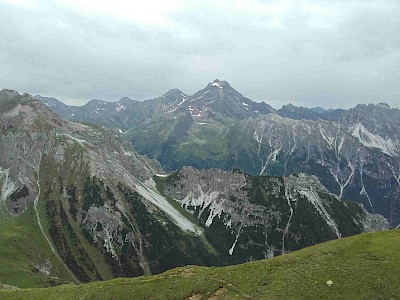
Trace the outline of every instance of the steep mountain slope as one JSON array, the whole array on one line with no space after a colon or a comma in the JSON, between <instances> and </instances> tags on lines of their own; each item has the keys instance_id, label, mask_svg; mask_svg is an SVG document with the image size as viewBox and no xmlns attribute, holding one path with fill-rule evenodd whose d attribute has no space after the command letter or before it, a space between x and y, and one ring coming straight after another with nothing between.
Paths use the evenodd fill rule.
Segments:
<instances>
[{"instance_id":1,"label":"steep mountain slope","mask_svg":"<svg viewBox=\"0 0 400 300\"><path fill-rule=\"evenodd\" d=\"M400 293L400 287L398 283L400 255L397 250L400 246L400 234L399 230L365 234L329 242L300 250L280 257L234 266L219 268L208 268L193 266L178 268L156 276L147 276L131 279L119 279L106 282L99 282L81 285L68 285L45 289L31 289L15 291L0 291L0 297L5 300L12 299L66 299L70 300L79 299L131 299L133 294L136 299L396 299ZM331 286L327 285L328 280L332 282Z\"/></svg>"},{"instance_id":2,"label":"steep mountain slope","mask_svg":"<svg viewBox=\"0 0 400 300\"><path fill-rule=\"evenodd\" d=\"M124 276L134 276L159 272L186 263L209 264L217 262L216 256L200 237L200 229L186 218L146 183L158 170L157 164L137 155L129 143L125 142L111 132L60 119L27 94L21 96L15 92L3 90L0 95L2 104L14 100L17 105L1 115L1 148L0 167L2 223L11 219L24 235L35 231L32 248L28 251L22 248L24 237L13 235L13 226L1 227L4 246L0 251L14 251L20 255L14 257L20 261L20 269L13 269L14 259L10 257L1 263L8 284L21 286L52 284L62 281L79 281L84 282ZM27 217L36 222L26 223Z\"/></svg>"},{"instance_id":3,"label":"steep mountain slope","mask_svg":"<svg viewBox=\"0 0 400 300\"><path fill-rule=\"evenodd\" d=\"M387 104L369 105L360 105L346 111L340 109L318 113L310 109L288 105L277 111L264 103L256 103L244 97L230 86L227 82L216 80L192 96L188 96L179 91L175 90L157 99L145 101L142 109L128 112L136 122L123 127L124 136L134 144L138 152L157 159L166 170L176 170L187 165L200 169L209 168L219 168L227 170L239 168L252 175L259 174L286 176L292 173L305 173L317 176L326 187L342 199L348 199L362 203L368 211L383 214L395 228L400 224L400 110L391 108ZM106 124L99 119L92 122ZM147 112L145 117L143 111Z\"/></svg>"},{"instance_id":4,"label":"steep mountain slope","mask_svg":"<svg viewBox=\"0 0 400 300\"><path fill-rule=\"evenodd\" d=\"M205 236L218 251L229 254L235 262L252 259L258 259L275 256L289 251L298 249L327 240L351 235L360 230L366 230L386 227L379 215L365 215L365 210L357 204L349 202L341 202L321 185L317 178L308 176L304 174L291 175L287 177L249 176L239 171L233 172L226 172L215 169L199 171L191 167L187 167L166 178L161 190L168 196L173 198L184 208L205 225Z\"/></svg>"},{"instance_id":5,"label":"steep mountain slope","mask_svg":"<svg viewBox=\"0 0 400 300\"><path fill-rule=\"evenodd\" d=\"M367 231L387 228L386 220L379 215L370 215L359 205L340 201L325 190L315 178L302 174L285 178L249 176L239 172L225 172L216 170L202 171L186 168L169 176L156 175L161 172L158 163L138 155L129 143L110 130L68 121L60 118L28 94L19 95L16 91L2 90L0 94L0 185L1 189L0 214L0 279L3 283L20 287L51 285L63 282L83 282L158 273L174 267L188 264L209 265L224 265L272 256L324 241Z\"/></svg>"},{"instance_id":6,"label":"steep mountain slope","mask_svg":"<svg viewBox=\"0 0 400 300\"><path fill-rule=\"evenodd\" d=\"M325 121L291 120L271 114L252 120L247 120L239 124L231 131L230 156L226 166L236 166L249 173L284 175L296 172L303 172L316 175L327 188L344 199L351 199L362 203L369 211L386 215L394 226L400 223L399 199L400 193L399 175L400 168L399 149L400 141L397 137L400 127L394 127L393 132L386 139L382 136L369 131L360 123L334 123ZM234 140L242 141L239 145Z\"/></svg>"}]
</instances>

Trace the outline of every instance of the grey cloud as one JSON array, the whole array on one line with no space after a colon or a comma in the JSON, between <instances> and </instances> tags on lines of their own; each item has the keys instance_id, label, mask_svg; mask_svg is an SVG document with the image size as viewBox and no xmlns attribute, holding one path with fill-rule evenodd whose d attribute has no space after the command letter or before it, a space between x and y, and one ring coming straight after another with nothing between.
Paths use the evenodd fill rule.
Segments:
<instances>
[{"instance_id":1,"label":"grey cloud","mask_svg":"<svg viewBox=\"0 0 400 300\"><path fill-rule=\"evenodd\" d=\"M0 4L0 18L2 22L0 29L0 78L1 88L13 88L20 91L56 97L70 103L81 104L93 98L113 100L126 96L136 99L146 99L158 96L171 88L177 87L190 94L200 89L215 78L228 80L232 86L249 98L258 101L264 100L277 107L290 102L297 105L335 107L349 107L359 103L380 102L384 101L395 107L400 107L400 86L398 82L400 62L400 5L395 1L361 1L336 1L328 6L326 1L308 1L309 5L326 5L335 14L318 17L317 13L293 8L279 16L279 24L274 24L274 15L243 11L235 11L213 6L208 2L189 11L172 13L167 16L173 26L145 25L97 14L85 14L54 4L39 3L36 7L28 8Z\"/></svg>"}]
</instances>

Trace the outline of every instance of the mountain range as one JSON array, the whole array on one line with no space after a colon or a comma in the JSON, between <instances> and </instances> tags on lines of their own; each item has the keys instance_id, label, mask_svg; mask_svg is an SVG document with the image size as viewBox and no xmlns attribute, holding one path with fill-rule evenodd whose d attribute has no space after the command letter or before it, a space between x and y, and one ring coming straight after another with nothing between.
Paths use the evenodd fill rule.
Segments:
<instances>
[{"instance_id":1,"label":"mountain range","mask_svg":"<svg viewBox=\"0 0 400 300\"><path fill-rule=\"evenodd\" d=\"M360 104L348 110L297 107L289 104L277 110L265 103L254 102L233 89L227 81L215 80L200 91L190 96L176 89L170 90L161 97L140 102L124 98L116 102L93 100L81 107L68 106L53 98L35 96L47 106L66 119L97 124L117 131L126 139L131 141L138 153L158 160L165 171L174 171L186 166L192 166L198 169L216 168L231 171L237 168L251 175L289 176L294 173L303 173L316 176L326 188L340 198L362 203L369 212L383 214L393 227L400 225L400 110L383 103L375 105Z\"/></svg>"},{"instance_id":2,"label":"mountain range","mask_svg":"<svg viewBox=\"0 0 400 300\"><path fill-rule=\"evenodd\" d=\"M159 273L172 268L189 264L220 266L240 263L278 255L322 242L368 231L389 229L388 221L380 215L368 213L362 205L352 202L342 201L323 186L317 177L303 173L296 173L285 176L264 176L248 174L240 170L198 169L186 166L166 175L159 162L140 155L122 135L112 130L95 125L66 120L41 103L46 99L3 89L0 93L0 260L0 282L19 287L47 286L70 282L86 282ZM149 104L125 100L133 106L141 106L136 115L144 119L135 119L116 103L112 104L121 111L110 122L118 120L133 125L134 121L147 122L149 129L155 123L176 120L174 127L175 140L169 135L171 151L187 133L184 124L189 121L191 129L201 125L198 120L208 120L215 130L237 118L239 123L232 122L232 131L241 122L257 121L269 116L280 119L267 104L255 104L244 98L238 98L242 103L225 110L221 104L212 100L215 95L228 99L237 96L233 91L224 91L226 83L215 82L209 85L211 92L202 91L196 98L209 93L213 94L202 100L202 106L190 97L173 92L154 101L154 110ZM104 102L104 114L109 112L108 103ZM97 105L93 111L103 111ZM145 123L134 123L143 128ZM76 115L85 115L76 109Z\"/></svg>"}]
</instances>

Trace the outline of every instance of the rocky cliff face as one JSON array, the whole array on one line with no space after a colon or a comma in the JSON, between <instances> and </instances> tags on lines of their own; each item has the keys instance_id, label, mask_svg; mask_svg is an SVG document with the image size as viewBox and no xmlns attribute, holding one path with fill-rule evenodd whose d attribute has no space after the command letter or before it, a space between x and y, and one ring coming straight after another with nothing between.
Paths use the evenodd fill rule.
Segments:
<instances>
[{"instance_id":1,"label":"rocky cliff face","mask_svg":"<svg viewBox=\"0 0 400 300\"><path fill-rule=\"evenodd\" d=\"M0 255L3 259L0 268L1 281L16 286L41 286L73 281L81 282L162 272L167 269L186 264L211 265L226 265L276 255L316 243L369 230L388 228L384 219L367 213L359 205L342 202L322 188L316 179L305 175L282 177L252 177L239 172L228 173L216 170L202 171L186 168L169 176L159 175L162 171L158 163L137 154L132 145L115 132L62 119L28 94L21 95L14 91L2 90L0 94L0 186L1 190L0 207Z\"/></svg>"},{"instance_id":2,"label":"rocky cliff face","mask_svg":"<svg viewBox=\"0 0 400 300\"><path fill-rule=\"evenodd\" d=\"M203 225L207 239L222 253L228 253L237 261L270 257L327 240L346 236L376 228L387 228L388 224L382 216L367 214L363 207L355 203L340 201L323 187L316 177L303 174L291 175L287 177L255 176L250 176L239 171L233 172L226 172L215 169L199 171L191 167L186 167L166 179L164 187L166 194L175 199Z\"/></svg>"},{"instance_id":3,"label":"rocky cliff face","mask_svg":"<svg viewBox=\"0 0 400 300\"><path fill-rule=\"evenodd\" d=\"M399 149L400 143L396 133L400 132L400 127L392 123L386 123L392 129L379 132L378 126L374 131L369 120L354 119L350 123L347 118L351 111L345 114L341 122L334 123L321 120L315 121L286 119L273 114L260 117L254 120L247 120L242 122L232 131L231 136L242 142L238 146L233 139L229 145L232 150L227 165L238 167L250 173L278 175L286 175L296 172L303 172L317 176L326 187L342 199L350 199L362 203L370 211L385 215L393 225L399 224L400 216L398 212L400 189L398 178L400 167ZM378 119L374 119L377 124L384 124Z\"/></svg>"}]
</instances>

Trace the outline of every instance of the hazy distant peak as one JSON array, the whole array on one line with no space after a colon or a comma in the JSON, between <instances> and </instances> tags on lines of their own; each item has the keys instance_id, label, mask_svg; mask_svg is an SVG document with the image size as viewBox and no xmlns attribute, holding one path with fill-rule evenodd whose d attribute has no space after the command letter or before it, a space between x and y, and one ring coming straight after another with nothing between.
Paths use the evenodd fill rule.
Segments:
<instances>
[{"instance_id":1,"label":"hazy distant peak","mask_svg":"<svg viewBox=\"0 0 400 300\"><path fill-rule=\"evenodd\" d=\"M174 89L171 89L167 92L164 94L162 95L165 97L169 97L174 96L172 97L181 96L185 96L187 95L183 93L183 92L176 88L172 88Z\"/></svg>"},{"instance_id":2,"label":"hazy distant peak","mask_svg":"<svg viewBox=\"0 0 400 300\"><path fill-rule=\"evenodd\" d=\"M384 103L380 103L376 105L378 107L387 109L391 109L392 108L388 105L390 104Z\"/></svg>"},{"instance_id":3,"label":"hazy distant peak","mask_svg":"<svg viewBox=\"0 0 400 300\"><path fill-rule=\"evenodd\" d=\"M103 100L95 99L93 99L91 100L85 104L85 106L88 105L94 105L103 104L103 105L108 103L107 101Z\"/></svg>"},{"instance_id":4,"label":"hazy distant peak","mask_svg":"<svg viewBox=\"0 0 400 300\"><path fill-rule=\"evenodd\" d=\"M287 109L296 109L299 107L292 105L294 104L290 103L286 105L284 105L283 104L282 109L286 108Z\"/></svg>"},{"instance_id":5,"label":"hazy distant peak","mask_svg":"<svg viewBox=\"0 0 400 300\"><path fill-rule=\"evenodd\" d=\"M121 103L126 103L135 102L138 100L134 100L128 97L122 97L121 99L116 102Z\"/></svg>"}]
</instances>

